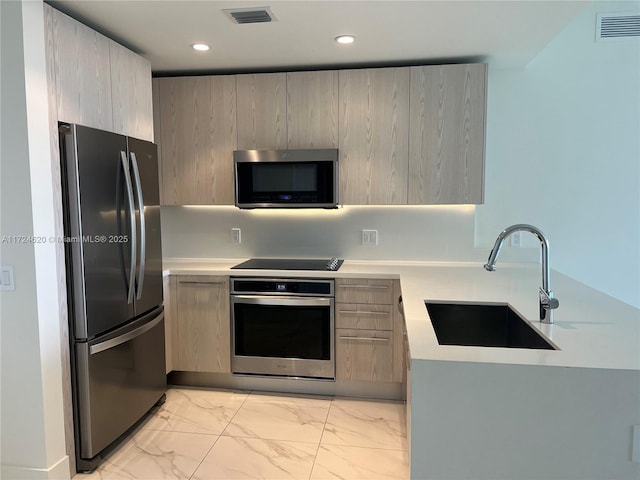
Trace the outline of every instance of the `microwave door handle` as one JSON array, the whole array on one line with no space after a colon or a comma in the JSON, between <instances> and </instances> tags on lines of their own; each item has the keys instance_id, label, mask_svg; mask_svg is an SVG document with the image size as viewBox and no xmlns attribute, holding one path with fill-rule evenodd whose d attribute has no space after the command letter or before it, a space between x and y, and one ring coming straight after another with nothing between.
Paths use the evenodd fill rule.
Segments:
<instances>
[{"instance_id":1,"label":"microwave door handle","mask_svg":"<svg viewBox=\"0 0 640 480\"><path fill-rule=\"evenodd\" d=\"M124 174L127 191L127 196L129 204L130 223L131 233L131 240L130 244L131 258L128 291L128 304L133 303L135 284L136 248L137 239L136 230L136 224L134 204L133 191L131 177L129 169L129 163L125 152L121 150L121 162Z\"/></svg>"},{"instance_id":2,"label":"microwave door handle","mask_svg":"<svg viewBox=\"0 0 640 480\"><path fill-rule=\"evenodd\" d=\"M138 278L136 299L141 300L146 263L146 226L145 209L142 188L138 166L137 159L134 152L130 152L131 162L133 169L134 178L136 185L136 190L138 202L138 207L140 218L140 235L141 233L140 244L139 274Z\"/></svg>"}]
</instances>

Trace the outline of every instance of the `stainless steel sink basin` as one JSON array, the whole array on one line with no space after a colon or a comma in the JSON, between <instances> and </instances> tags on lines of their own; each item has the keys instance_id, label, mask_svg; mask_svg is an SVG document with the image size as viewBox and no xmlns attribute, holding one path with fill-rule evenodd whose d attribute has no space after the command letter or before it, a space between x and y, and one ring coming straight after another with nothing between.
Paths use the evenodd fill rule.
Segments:
<instances>
[{"instance_id":1,"label":"stainless steel sink basin","mask_svg":"<svg viewBox=\"0 0 640 480\"><path fill-rule=\"evenodd\" d=\"M456 303L425 302L433 326L440 345L455 345L555 350L556 348L514 310L507 304L478 304Z\"/></svg>"}]
</instances>

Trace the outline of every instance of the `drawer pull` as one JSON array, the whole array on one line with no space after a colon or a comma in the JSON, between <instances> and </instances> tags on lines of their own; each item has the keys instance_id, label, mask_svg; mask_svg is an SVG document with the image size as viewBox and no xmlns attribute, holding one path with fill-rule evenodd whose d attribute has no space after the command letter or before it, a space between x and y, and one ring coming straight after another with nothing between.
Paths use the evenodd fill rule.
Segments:
<instances>
[{"instance_id":1,"label":"drawer pull","mask_svg":"<svg viewBox=\"0 0 640 480\"><path fill-rule=\"evenodd\" d=\"M352 336L339 336L339 339L344 340L353 340L374 341L378 341L387 342L391 339L387 338L368 337Z\"/></svg>"},{"instance_id":2,"label":"drawer pull","mask_svg":"<svg viewBox=\"0 0 640 480\"><path fill-rule=\"evenodd\" d=\"M339 285L340 288L361 288L380 289L387 289L390 287L387 285L369 285L349 284L342 284L344 285Z\"/></svg>"},{"instance_id":3,"label":"drawer pull","mask_svg":"<svg viewBox=\"0 0 640 480\"><path fill-rule=\"evenodd\" d=\"M180 284L197 285L210 285L208 286L215 285L224 285L227 283L225 282L215 282L195 281L179 281Z\"/></svg>"},{"instance_id":4,"label":"drawer pull","mask_svg":"<svg viewBox=\"0 0 640 480\"><path fill-rule=\"evenodd\" d=\"M382 312L366 311L346 310L340 310L339 313L344 314L348 314L355 315L359 314L372 315L382 315L386 316L390 315L390 312Z\"/></svg>"}]
</instances>

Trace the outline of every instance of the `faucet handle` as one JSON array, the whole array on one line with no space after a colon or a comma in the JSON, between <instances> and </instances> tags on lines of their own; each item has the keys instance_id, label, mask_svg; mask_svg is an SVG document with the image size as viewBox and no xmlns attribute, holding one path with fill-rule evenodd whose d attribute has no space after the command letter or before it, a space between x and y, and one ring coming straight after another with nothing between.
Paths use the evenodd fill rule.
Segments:
<instances>
[{"instance_id":1,"label":"faucet handle","mask_svg":"<svg viewBox=\"0 0 640 480\"><path fill-rule=\"evenodd\" d=\"M554 324L553 314L553 310L559 308L559 300L553 297L553 293L550 291L548 292L541 288L539 290L539 304L540 322L548 324Z\"/></svg>"},{"instance_id":2,"label":"faucet handle","mask_svg":"<svg viewBox=\"0 0 640 480\"><path fill-rule=\"evenodd\" d=\"M553 297L553 291L546 292L544 289L540 288L539 291L540 303L544 308L550 310L559 308L559 300Z\"/></svg>"}]
</instances>

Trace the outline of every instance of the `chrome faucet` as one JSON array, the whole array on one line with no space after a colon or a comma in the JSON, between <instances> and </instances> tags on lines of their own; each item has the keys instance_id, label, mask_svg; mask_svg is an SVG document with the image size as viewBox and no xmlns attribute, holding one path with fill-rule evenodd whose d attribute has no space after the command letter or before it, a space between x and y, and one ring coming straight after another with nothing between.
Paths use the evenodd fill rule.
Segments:
<instances>
[{"instance_id":1,"label":"chrome faucet","mask_svg":"<svg viewBox=\"0 0 640 480\"><path fill-rule=\"evenodd\" d=\"M517 224L506 228L499 234L494 245L487 262L483 267L488 271L495 271L495 265L504 241L508 236L517 231L526 231L531 233L537 237L541 244L542 250L542 285L539 291L539 310L540 322L550 324L554 323L553 316L553 310L558 308L559 304L559 300L553 297L553 293L550 289L549 252L549 243L544 234L537 228L531 225L525 224Z\"/></svg>"}]
</instances>

